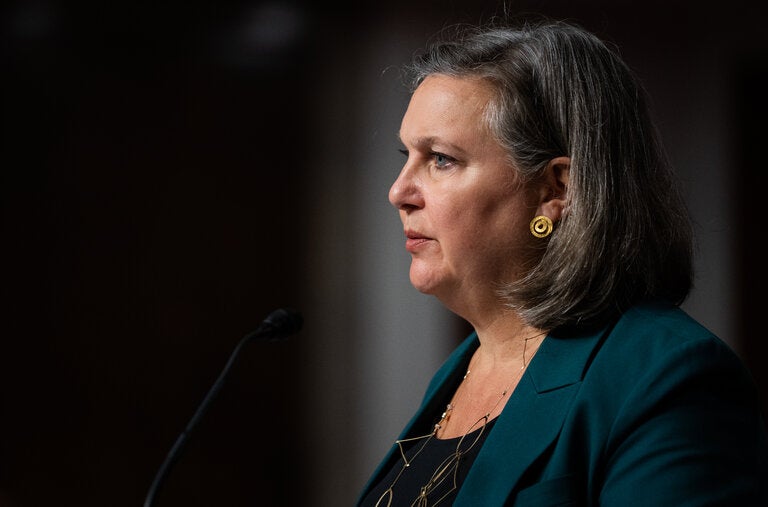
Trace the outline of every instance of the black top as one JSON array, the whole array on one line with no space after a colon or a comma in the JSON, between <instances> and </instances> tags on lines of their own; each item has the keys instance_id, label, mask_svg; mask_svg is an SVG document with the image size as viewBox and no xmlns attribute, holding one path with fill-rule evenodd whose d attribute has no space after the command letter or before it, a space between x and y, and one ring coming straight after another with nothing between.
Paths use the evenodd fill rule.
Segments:
<instances>
[{"instance_id":1,"label":"black top","mask_svg":"<svg viewBox=\"0 0 768 507\"><path fill-rule=\"evenodd\" d=\"M462 437L448 439L426 438L401 443L402 449L410 465L403 470L404 462L402 455L383 478L362 501L360 507L373 507L391 485L393 494L390 504L385 496L380 504L384 507L388 505L395 507L409 507L414 503L424 486L427 490L427 505L432 506L438 504L448 506L452 504L459 489L482 445L493 426L495 419Z\"/></svg>"}]
</instances>

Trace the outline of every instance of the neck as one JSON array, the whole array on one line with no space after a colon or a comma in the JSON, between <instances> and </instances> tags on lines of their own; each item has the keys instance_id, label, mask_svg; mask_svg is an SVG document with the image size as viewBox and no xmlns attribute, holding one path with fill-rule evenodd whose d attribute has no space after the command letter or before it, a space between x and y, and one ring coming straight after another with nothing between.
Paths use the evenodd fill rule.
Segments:
<instances>
[{"instance_id":1,"label":"neck","mask_svg":"<svg viewBox=\"0 0 768 507\"><path fill-rule=\"evenodd\" d=\"M472 362L484 365L489 369L494 370L506 367L526 367L539 345L546 335L548 331L525 324L514 312L506 311L484 319L479 319L471 323L476 331L481 345L476 352Z\"/></svg>"},{"instance_id":2,"label":"neck","mask_svg":"<svg viewBox=\"0 0 768 507\"><path fill-rule=\"evenodd\" d=\"M478 420L484 418L486 422L500 414L504 407L508 398L522 377L528 365L546 336L546 332L532 327L511 324L506 326L496 321L494 326L482 328L478 333L481 344L470 360L468 370L436 428L437 438L448 438L462 435L477 424Z\"/></svg>"}]
</instances>

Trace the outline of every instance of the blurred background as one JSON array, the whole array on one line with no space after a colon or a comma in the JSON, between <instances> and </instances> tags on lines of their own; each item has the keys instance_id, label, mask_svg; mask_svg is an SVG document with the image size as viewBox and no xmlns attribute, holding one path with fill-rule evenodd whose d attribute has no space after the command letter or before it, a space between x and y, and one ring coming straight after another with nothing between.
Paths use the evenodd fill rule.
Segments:
<instances>
[{"instance_id":1,"label":"blurred background","mask_svg":"<svg viewBox=\"0 0 768 507\"><path fill-rule=\"evenodd\" d=\"M696 289L684 307L725 340L746 360L765 396L768 391L768 363L762 318L766 268L762 256L765 128L768 37L754 2L735 0L706 7L694 1L568 0L498 2L471 0L363 2L353 5L291 1L100 2L15 0L0 7L2 108L0 267L0 507L142 505L156 471L240 340L277 307L294 307L304 314L304 329L284 343L253 343L246 349L158 495L157 506L349 506L418 403L432 373L467 332L466 325L410 286L401 226L386 194L402 163L395 134L408 99L398 68L439 29L454 22L480 22L504 13L540 13L580 23L616 45L646 85L668 150L685 184L698 238Z\"/></svg>"}]
</instances>

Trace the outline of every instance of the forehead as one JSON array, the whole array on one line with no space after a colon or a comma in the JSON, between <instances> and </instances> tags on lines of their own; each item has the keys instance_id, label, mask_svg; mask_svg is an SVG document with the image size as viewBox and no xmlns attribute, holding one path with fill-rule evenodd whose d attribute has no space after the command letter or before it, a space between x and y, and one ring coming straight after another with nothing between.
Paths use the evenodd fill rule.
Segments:
<instances>
[{"instance_id":1,"label":"forehead","mask_svg":"<svg viewBox=\"0 0 768 507\"><path fill-rule=\"evenodd\" d=\"M443 134L453 132L472 132L476 135L487 133L485 111L494 92L490 84L478 78L457 77L435 74L427 77L414 91L401 125L401 137L411 135L439 137Z\"/></svg>"}]
</instances>

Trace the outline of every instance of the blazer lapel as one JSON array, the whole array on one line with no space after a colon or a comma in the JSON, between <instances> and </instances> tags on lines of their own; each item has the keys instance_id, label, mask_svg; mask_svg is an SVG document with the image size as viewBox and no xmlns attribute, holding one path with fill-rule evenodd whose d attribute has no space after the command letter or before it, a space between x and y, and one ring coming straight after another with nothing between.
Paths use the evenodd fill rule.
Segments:
<instances>
[{"instance_id":1,"label":"blazer lapel","mask_svg":"<svg viewBox=\"0 0 768 507\"><path fill-rule=\"evenodd\" d=\"M593 352L604 332L589 335L560 338L550 335L545 339L487 438L462 486L456 499L455 506L484 506L503 505L512 491L516 489L521 476L557 437Z\"/></svg>"}]
</instances>

